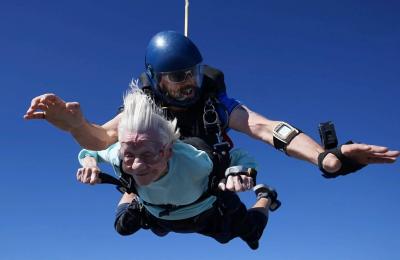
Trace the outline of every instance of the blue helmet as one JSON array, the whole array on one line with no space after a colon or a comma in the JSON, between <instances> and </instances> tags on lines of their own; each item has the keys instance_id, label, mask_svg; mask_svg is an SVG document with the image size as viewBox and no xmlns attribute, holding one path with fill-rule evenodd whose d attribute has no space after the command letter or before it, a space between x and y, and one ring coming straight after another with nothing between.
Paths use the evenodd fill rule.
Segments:
<instances>
[{"instance_id":1,"label":"blue helmet","mask_svg":"<svg viewBox=\"0 0 400 260\"><path fill-rule=\"evenodd\" d=\"M186 107L191 105L197 101L200 94L200 90L203 76L201 63L203 59L197 47L190 39L179 33L172 31L164 31L156 34L150 41L146 50L145 61L146 73L151 83L155 93L162 101L168 105L182 107Z\"/></svg>"}]
</instances>

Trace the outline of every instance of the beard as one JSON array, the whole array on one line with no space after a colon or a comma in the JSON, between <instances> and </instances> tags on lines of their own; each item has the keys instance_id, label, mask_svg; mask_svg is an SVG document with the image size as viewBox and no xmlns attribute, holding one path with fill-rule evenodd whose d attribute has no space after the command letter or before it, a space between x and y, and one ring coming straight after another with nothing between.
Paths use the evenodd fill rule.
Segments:
<instances>
[{"instance_id":1,"label":"beard","mask_svg":"<svg viewBox=\"0 0 400 260\"><path fill-rule=\"evenodd\" d=\"M163 88L165 95L169 97L178 101L184 101L192 99L196 96L196 92L198 88L197 86L193 85L186 85L182 86L177 86L169 88Z\"/></svg>"}]
</instances>

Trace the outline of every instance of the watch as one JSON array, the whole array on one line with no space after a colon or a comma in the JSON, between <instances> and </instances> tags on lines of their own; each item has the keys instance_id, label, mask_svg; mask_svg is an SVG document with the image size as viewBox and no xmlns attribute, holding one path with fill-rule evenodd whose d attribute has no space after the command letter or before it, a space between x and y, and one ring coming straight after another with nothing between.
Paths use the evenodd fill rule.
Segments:
<instances>
[{"instance_id":1,"label":"watch","mask_svg":"<svg viewBox=\"0 0 400 260\"><path fill-rule=\"evenodd\" d=\"M286 151L286 146L291 142L294 137L298 135L301 131L300 131L286 122L280 122L273 130L273 143L275 148L279 150L287 152Z\"/></svg>"}]
</instances>

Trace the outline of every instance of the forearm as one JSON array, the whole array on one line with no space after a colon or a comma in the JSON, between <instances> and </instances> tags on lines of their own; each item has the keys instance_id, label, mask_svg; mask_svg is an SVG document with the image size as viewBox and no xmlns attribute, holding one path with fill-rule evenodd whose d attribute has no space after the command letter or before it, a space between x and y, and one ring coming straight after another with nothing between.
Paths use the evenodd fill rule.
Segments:
<instances>
[{"instance_id":1,"label":"forearm","mask_svg":"<svg viewBox=\"0 0 400 260\"><path fill-rule=\"evenodd\" d=\"M70 131L71 134L78 143L84 148L92 150L101 150L105 149L109 146L117 141L117 134L113 133L112 131L108 131L101 126L97 125L91 124L87 122L83 125Z\"/></svg>"},{"instance_id":2,"label":"forearm","mask_svg":"<svg viewBox=\"0 0 400 260\"><path fill-rule=\"evenodd\" d=\"M229 127L240 132L247 134L253 138L258 139L266 143L271 145L273 144L272 131L274 127L278 124L278 122L269 120L262 116L252 111L245 106L242 105L238 107L231 113L229 121Z\"/></svg>"},{"instance_id":3,"label":"forearm","mask_svg":"<svg viewBox=\"0 0 400 260\"><path fill-rule=\"evenodd\" d=\"M400 155L399 151L390 151L385 147L381 147L373 145L357 144L346 144L327 151L311 138L304 133L300 133L282 144L278 142L278 149L284 149L288 155L311 163L318 166L324 174L324 177L331 178L341 175L345 175L356 171L370 163L387 163L394 162L396 158ZM274 145L274 130L280 121L272 121L252 111L245 106L241 106L232 111L229 121L229 126L233 129L237 130L271 145Z\"/></svg>"},{"instance_id":4,"label":"forearm","mask_svg":"<svg viewBox=\"0 0 400 260\"><path fill-rule=\"evenodd\" d=\"M290 156L313 163L314 165L318 165L318 155L324 151L324 149L310 137L303 133L301 133L295 137L287 146L286 149L286 153Z\"/></svg>"},{"instance_id":5,"label":"forearm","mask_svg":"<svg viewBox=\"0 0 400 260\"><path fill-rule=\"evenodd\" d=\"M118 126L120 115L119 115L114 118L105 124L101 126L89 123L85 119L85 122L77 128L71 129L70 132L77 142L84 148L92 150L96 150L96 151L105 149L118 140Z\"/></svg>"},{"instance_id":6,"label":"forearm","mask_svg":"<svg viewBox=\"0 0 400 260\"><path fill-rule=\"evenodd\" d=\"M272 146L273 146L273 129L278 125L280 121L276 121L270 120L252 111L246 107L242 106L234 111L231 116L230 123L231 128L243 132L256 139L258 139ZM287 155L318 165L317 164L318 155L325 150L310 137L303 133L301 133L292 140L286 148Z\"/></svg>"},{"instance_id":7,"label":"forearm","mask_svg":"<svg viewBox=\"0 0 400 260\"><path fill-rule=\"evenodd\" d=\"M311 138L304 133L300 133L290 142L286 148L286 152L288 155L317 165L318 161L318 155L325 150L316 142ZM252 137L261 140L269 145L273 146L273 130L275 126L280 122L278 121L270 121L267 123L255 123L251 124L249 128Z\"/></svg>"}]
</instances>

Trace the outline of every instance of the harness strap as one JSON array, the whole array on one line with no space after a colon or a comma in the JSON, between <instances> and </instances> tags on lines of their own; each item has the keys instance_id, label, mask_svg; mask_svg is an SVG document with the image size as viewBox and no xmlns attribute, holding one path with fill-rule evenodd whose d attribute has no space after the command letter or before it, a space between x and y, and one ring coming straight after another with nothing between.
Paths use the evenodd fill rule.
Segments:
<instances>
[{"instance_id":1,"label":"harness strap","mask_svg":"<svg viewBox=\"0 0 400 260\"><path fill-rule=\"evenodd\" d=\"M143 204L147 206L153 206L158 207L164 209L164 210L159 213L159 217L161 217L169 215L170 213L171 212L199 203L207 199L212 196L212 195L207 192L206 192L202 194L198 199L191 203L182 205L164 204L153 204L142 200Z\"/></svg>"},{"instance_id":2,"label":"harness strap","mask_svg":"<svg viewBox=\"0 0 400 260\"><path fill-rule=\"evenodd\" d=\"M120 169L121 175L119 179L119 180L124 188L125 188L124 192L128 193L132 193L137 194L137 191L135 187L135 182L132 176L124 172L122 166L122 160L120 160L119 171ZM122 191L119 189L118 189L118 190Z\"/></svg>"},{"instance_id":3,"label":"harness strap","mask_svg":"<svg viewBox=\"0 0 400 260\"><path fill-rule=\"evenodd\" d=\"M213 162L213 171L209 179L209 191L214 194L216 194L218 187L219 182L225 178L225 170L229 167L230 163L230 156L229 152L232 146L231 140L226 141L226 133L222 131L221 125L221 121L217 112L214 104L218 105L219 103L217 99L212 95L210 95L205 103L204 109L203 120L204 127L206 134L210 136L214 135L215 139L212 149L212 153L208 153Z\"/></svg>"},{"instance_id":4,"label":"harness strap","mask_svg":"<svg viewBox=\"0 0 400 260\"><path fill-rule=\"evenodd\" d=\"M133 177L125 173L122 168L122 162L120 162L119 171L120 169L121 175L118 179L114 177L103 172L99 172L99 177L101 181L101 183L106 184L111 184L116 185L117 190L122 193L128 193L128 194L132 193L137 194L137 191L134 184L135 184ZM118 166L113 165L116 167Z\"/></svg>"},{"instance_id":5,"label":"harness strap","mask_svg":"<svg viewBox=\"0 0 400 260\"><path fill-rule=\"evenodd\" d=\"M230 156L229 151L230 147L227 143L217 144L212 147L209 146L205 141L200 138L196 137L189 137L182 141L193 146L199 150L205 151L213 163L213 167L212 171L209 176L209 180L207 192L212 195L217 195L218 185L221 180L225 178L225 170L229 167L230 163Z\"/></svg>"},{"instance_id":6,"label":"harness strap","mask_svg":"<svg viewBox=\"0 0 400 260\"><path fill-rule=\"evenodd\" d=\"M136 190L132 189L128 184L128 181L123 178L120 178L118 179L106 173L102 172L100 172L99 175L99 179L100 179L102 184L110 184L115 185L118 191L122 193L135 193L136 195Z\"/></svg>"}]
</instances>

